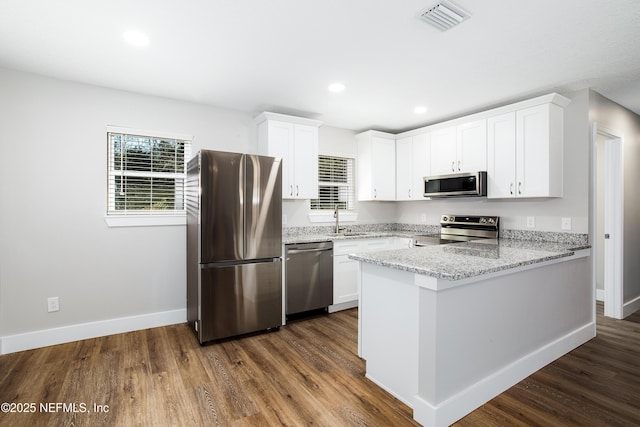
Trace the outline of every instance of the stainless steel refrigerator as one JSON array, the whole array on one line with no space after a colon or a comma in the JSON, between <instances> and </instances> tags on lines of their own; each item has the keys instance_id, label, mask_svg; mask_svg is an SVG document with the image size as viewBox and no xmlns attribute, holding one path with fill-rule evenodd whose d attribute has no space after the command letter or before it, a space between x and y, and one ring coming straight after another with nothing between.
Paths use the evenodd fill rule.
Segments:
<instances>
[{"instance_id":1,"label":"stainless steel refrigerator","mask_svg":"<svg viewBox=\"0 0 640 427\"><path fill-rule=\"evenodd\" d=\"M281 160L270 157L208 150L201 150L187 165L187 318L200 343L278 327L282 324L282 231Z\"/></svg>"}]
</instances>

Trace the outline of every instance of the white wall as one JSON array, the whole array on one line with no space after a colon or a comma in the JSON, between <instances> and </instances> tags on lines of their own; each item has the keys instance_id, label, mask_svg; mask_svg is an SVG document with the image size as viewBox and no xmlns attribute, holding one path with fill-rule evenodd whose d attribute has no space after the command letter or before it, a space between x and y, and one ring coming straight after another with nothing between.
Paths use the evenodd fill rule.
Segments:
<instances>
[{"instance_id":1,"label":"white wall","mask_svg":"<svg viewBox=\"0 0 640 427\"><path fill-rule=\"evenodd\" d=\"M637 304L640 299L640 264L637 258L640 251L640 193L634 183L640 181L640 117L623 107L591 90L590 95L590 121L597 123L599 127L605 127L623 136L624 178L624 241L623 248L624 252L623 283L624 288L623 295L624 303L628 304L633 301Z\"/></svg>"},{"instance_id":2,"label":"white wall","mask_svg":"<svg viewBox=\"0 0 640 427\"><path fill-rule=\"evenodd\" d=\"M107 125L190 134L194 136L193 153L200 148L256 152L253 118L244 113L56 80L23 73L0 69L0 288L0 337L88 322L183 309L186 305L185 252L185 226L108 228L104 220L106 205ZM47 297L59 296L60 312L47 313Z\"/></svg>"}]
</instances>

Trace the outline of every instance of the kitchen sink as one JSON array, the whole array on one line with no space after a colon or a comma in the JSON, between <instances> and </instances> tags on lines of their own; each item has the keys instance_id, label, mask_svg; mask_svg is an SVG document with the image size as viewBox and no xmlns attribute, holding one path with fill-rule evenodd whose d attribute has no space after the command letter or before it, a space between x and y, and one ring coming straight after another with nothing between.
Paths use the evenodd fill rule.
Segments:
<instances>
[{"instance_id":1,"label":"kitchen sink","mask_svg":"<svg viewBox=\"0 0 640 427\"><path fill-rule=\"evenodd\" d=\"M330 233L329 234L329 235L334 236L343 236L347 237L352 236L360 236L368 234L365 232L350 232L346 231L348 232Z\"/></svg>"}]
</instances>

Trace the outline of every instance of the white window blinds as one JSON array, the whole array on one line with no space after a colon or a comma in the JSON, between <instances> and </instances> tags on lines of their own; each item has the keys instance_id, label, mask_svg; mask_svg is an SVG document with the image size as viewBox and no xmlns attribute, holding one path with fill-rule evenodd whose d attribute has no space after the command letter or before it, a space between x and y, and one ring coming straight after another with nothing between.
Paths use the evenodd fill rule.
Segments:
<instances>
[{"instance_id":1,"label":"white window blinds","mask_svg":"<svg viewBox=\"0 0 640 427\"><path fill-rule=\"evenodd\" d=\"M191 141L178 139L124 133L108 132L108 215L173 215L185 213L185 194L186 162L190 154Z\"/></svg>"},{"instance_id":2,"label":"white window blinds","mask_svg":"<svg viewBox=\"0 0 640 427\"><path fill-rule=\"evenodd\" d=\"M318 172L319 176L319 199L311 199L311 210L333 210L337 204L340 210L355 210L354 195L354 159L324 155L320 155Z\"/></svg>"}]
</instances>

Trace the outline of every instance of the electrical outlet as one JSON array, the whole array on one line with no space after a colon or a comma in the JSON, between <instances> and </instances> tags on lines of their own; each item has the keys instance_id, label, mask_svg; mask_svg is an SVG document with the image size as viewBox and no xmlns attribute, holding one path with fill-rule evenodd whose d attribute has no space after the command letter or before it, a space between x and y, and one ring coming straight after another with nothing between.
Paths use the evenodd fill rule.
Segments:
<instances>
[{"instance_id":1,"label":"electrical outlet","mask_svg":"<svg viewBox=\"0 0 640 427\"><path fill-rule=\"evenodd\" d=\"M528 216L526 219L526 224L527 228L535 228L535 217L531 216Z\"/></svg>"},{"instance_id":2,"label":"electrical outlet","mask_svg":"<svg viewBox=\"0 0 640 427\"><path fill-rule=\"evenodd\" d=\"M421 213L421 221L422 223L426 223L427 221L427 215L423 213L422 215Z\"/></svg>"},{"instance_id":3,"label":"electrical outlet","mask_svg":"<svg viewBox=\"0 0 640 427\"><path fill-rule=\"evenodd\" d=\"M569 217L563 217L561 221L561 226L562 230L571 230L572 228L571 218Z\"/></svg>"},{"instance_id":4,"label":"electrical outlet","mask_svg":"<svg viewBox=\"0 0 640 427\"><path fill-rule=\"evenodd\" d=\"M59 311L59 301L58 297L51 297L47 299L48 311L49 312L55 312Z\"/></svg>"}]
</instances>

